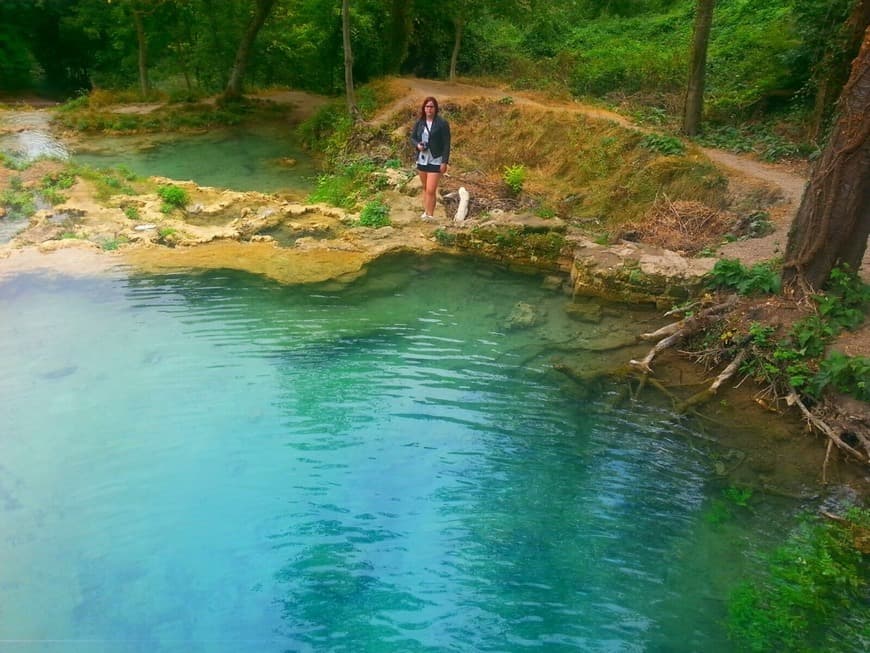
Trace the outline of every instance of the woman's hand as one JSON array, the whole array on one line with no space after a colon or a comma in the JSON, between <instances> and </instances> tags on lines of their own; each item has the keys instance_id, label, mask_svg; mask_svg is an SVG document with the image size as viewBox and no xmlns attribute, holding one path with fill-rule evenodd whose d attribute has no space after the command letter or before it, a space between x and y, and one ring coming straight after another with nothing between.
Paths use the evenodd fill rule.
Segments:
<instances>
[{"instance_id":1,"label":"woman's hand","mask_svg":"<svg viewBox=\"0 0 870 653\"><path fill-rule=\"evenodd\" d=\"M443 173L441 174L446 173L448 165L447 163L442 163L440 166L440 172Z\"/></svg>"}]
</instances>

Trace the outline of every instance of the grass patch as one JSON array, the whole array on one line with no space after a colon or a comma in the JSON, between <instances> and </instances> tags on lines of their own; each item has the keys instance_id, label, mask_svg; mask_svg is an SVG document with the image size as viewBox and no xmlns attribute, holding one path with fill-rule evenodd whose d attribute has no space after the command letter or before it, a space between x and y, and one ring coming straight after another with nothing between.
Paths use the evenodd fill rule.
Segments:
<instances>
[{"instance_id":1,"label":"grass patch","mask_svg":"<svg viewBox=\"0 0 870 653\"><path fill-rule=\"evenodd\" d=\"M25 187L20 177L12 177L10 181L10 187L0 192L0 204L6 209L7 217L14 219L21 219L28 218L35 213L36 207L34 195L33 191Z\"/></svg>"},{"instance_id":2,"label":"grass patch","mask_svg":"<svg viewBox=\"0 0 870 653\"><path fill-rule=\"evenodd\" d=\"M391 223L389 215L390 211L389 207L380 200L374 200L365 204L360 214L359 222L362 226L378 228L391 225Z\"/></svg>"}]
</instances>

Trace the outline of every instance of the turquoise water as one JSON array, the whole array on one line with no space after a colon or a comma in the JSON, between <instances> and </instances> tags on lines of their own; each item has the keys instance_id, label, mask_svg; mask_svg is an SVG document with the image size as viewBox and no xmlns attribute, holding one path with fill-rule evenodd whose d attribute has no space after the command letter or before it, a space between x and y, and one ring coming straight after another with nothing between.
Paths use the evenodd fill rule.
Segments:
<instances>
[{"instance_id":1,"label":"turquoise water","mask_svg":"<svg viewBox=\"0 0 870 653\"><path fill-rule=\"evenodd\" d=\"M241 191L306 193L313 190L316 171L313 159L303 151L289 126L262 125L242 128L215 129L200 135L180 135L174 138L163 135L146 140L142 136L88 138L86 150L73 152L72 160L98 168L124 166L140 176L157 175L179 180L191 180L202 186L211 186ZM280 159L292 159L296 164L287 166L281 163Z\"/></svg>"},{"instance_id":2,"label":"turquoise water","mask_svg":"<svg viewBox=\"0 0 870 653\"><path fill-rule=\"evenodd\" d=\"M790 506L765 502L729 523L714 525L704 514L721 491L706 456L687 435L697 427L655 407L631 404L614 410L612 389L578 393L548 369L547 348L581 331L611 332L624 327L611 316L594 326L566 318L564 293L547 289L541 280L456 260L400 258L377 264L370 276L350 286L287 287L236 273L85 279L26 275L0 281L0 389L5 413L0 445L0 642L3 651L147 652L416 651L731 651L723 626L726 593L751 565L756 546L784 534ZM547 316L532 328L507 330L507 319L519 300ZM642 314L626 315L636 329Z\"/></svg>"}]
</instances>

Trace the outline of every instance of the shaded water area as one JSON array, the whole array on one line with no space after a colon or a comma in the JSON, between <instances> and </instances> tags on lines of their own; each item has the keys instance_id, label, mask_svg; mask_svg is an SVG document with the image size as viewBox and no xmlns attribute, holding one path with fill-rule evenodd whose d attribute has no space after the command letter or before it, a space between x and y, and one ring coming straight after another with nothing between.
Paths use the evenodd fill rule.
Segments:
<instances>
[{"instance_id":1,"label":"shaded water area","mask_svg":"<svg viewBox=\"0 0 870 653\"><path fill-rule=\"evenodd\" d=\"M200 185L227 188L238 191L281 192L305 194L313 189L317 172L314 160L301 147L292 127L282 122L212 129L200 134L145 134L124 136L112 135L87 136L71 144L56 134L51 127L51 113L46 111L10 111L0 113L0 123L5 133L0 133L0 151L17 164L26 164L40 158L71 159L76 162L99 168L123 166L140 176L161 176L181 180L191 180Z\"/></svg>"},{"instance_id":2,"label":"shaded water area","mask_svg":"<svg viewBox=\"0 0 870 653\"><path fill-rule=\"evenodd\" d=\"M162 176L180 180L191 180L199 185L226 188L239 191L282 192L305 194L313 189L316 171L312 158L303 151L290 126L283 124L214 129L202 134L131 136L104 136L89 138L74 149L72 156L73 161L96 167L124 167L141 176Z\"/></svg>"},{"instance_id":3,"label":"shaded water area","mask_svg":"<svg viewBox=\"0 0 870 653\"><path fill-rule=\"evenodd\" d=\"M188 275L76 278L30 274L0 280L0 349L5 371L0 380L6 415L0 446L0 638L3 650L188 652L373 651L732 651L724 628L727 594L742 577L756 573L760 553L790 530L800 505L765 495L727 520L709 518L723 493L697 425L651 404L614 404L616 387L577 388L551 371L547 348L580 335L589 341L638 326L649 314L602 311L600 321L571 318L570 297L539 279L457 259L401 256L373 264L369 275L347 286L334 283L287 287L244 274L222 272ZM535 308L521 329L514 318L519 304Z\"/></svg>"}]
</instances>

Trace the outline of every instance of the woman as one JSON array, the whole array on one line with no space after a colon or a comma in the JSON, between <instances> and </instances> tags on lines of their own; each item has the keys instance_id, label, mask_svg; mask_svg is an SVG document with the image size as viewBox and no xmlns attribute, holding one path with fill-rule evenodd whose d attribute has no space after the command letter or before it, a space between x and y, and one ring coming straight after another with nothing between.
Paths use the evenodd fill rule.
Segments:
<instances>
[{"instance_id":1,"label":"woman","mask_svg":"<svg viewBox=\"0 0 870 653\"><path fill-rule=\"evenodd\" d=\"M438 114L439 109L437 100L430 96L423 101L418 119L411 132L411 141L417 154L417 168L423 190L423 212L421 216L423 220L433 219L436 202L436 192L440 177L446 172L449 161L451 140L450 128L448 122Z\"/></svg>"}]
</instances>

